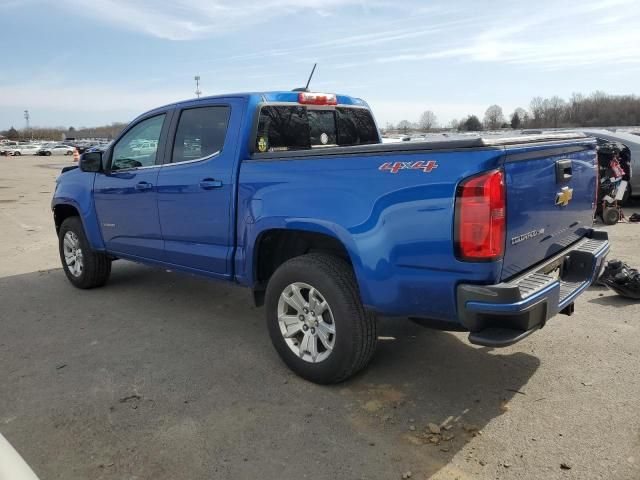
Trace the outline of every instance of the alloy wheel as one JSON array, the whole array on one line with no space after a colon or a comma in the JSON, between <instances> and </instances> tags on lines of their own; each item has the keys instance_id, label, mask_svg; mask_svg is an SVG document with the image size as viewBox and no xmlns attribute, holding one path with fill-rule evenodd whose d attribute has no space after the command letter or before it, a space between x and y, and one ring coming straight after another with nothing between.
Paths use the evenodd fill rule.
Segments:
<instances>
[{"instance_id":1,"label":"alloy wheel","mask_svg":"<svg viewBox=\"0 0 640 480\"><path fill-rule=\"evenodd\" d=\"M335 345L336 335L336 329L333 315L330 307L324 296L315 288L307 283L296 282L285 287L280 296L278 304L278 322L281 333L289 349L301 359L310 363L317 363L326 360L332 352Z\"/></svg>"},{"instance_id":2,"label":"alloy wheel","mask_svg":"<svg viewBox=\"0 0 640 480\"><path fill-rule=\"evenodd\" d=\"M82 273L83 269L83 255L78 236L72 231L66 231L63 241L63 250L66 264L70 273L75 277L79 277Z\"/></svg>"}]
</instances>

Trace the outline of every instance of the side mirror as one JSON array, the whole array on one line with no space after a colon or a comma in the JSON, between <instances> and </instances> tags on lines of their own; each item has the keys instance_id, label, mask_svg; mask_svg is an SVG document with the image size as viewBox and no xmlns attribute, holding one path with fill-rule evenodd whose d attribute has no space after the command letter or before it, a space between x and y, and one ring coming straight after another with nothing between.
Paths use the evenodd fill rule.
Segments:
<instances>
[{"instance_id":1,"label":"side mirror","mask_svg":"<svg viewBox=\"0 0 640 480\"><path fill-rule=\"evenodd\" d=\"M79 167L81 171L86 172L100 172L102 169L102 152L86 152L80 156L79 163Z\"/></svg>"}]
</instances>

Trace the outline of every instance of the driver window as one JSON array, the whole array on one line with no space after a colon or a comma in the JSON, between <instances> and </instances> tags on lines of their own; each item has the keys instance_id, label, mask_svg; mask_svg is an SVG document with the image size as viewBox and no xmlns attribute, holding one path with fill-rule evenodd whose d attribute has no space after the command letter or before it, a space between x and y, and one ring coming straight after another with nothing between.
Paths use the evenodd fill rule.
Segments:
<instances>
[{"instance_id":1,"label":"driver window","mask_svg":"<svg viewBox=\"0 0 640 480\"><path fill-rule=\"evenodd\" d=\"M142 121L136 125L123 136L114 146L111 167L112 170L118 170L151 166L156 165L156 155L161 132L165 117L165 113Z\"/></svg>"}]
</instances>

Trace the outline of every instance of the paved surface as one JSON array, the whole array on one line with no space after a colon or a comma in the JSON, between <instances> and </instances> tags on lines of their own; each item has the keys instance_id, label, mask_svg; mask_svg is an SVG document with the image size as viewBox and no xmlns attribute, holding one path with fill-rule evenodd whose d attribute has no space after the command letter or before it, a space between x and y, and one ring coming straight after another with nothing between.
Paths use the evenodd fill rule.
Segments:
<instances>
[{"instance_id":1,"label":"paved surface","mask_svg":"<svg viewBox=\"0 0 640 480\"><path fill-rule=\"evenodd\" d=\"M43 479L397 479L410 470L413 478L460 479L640 479L640 303L629 302L602 288L593 288L578 300L574 317L557 317L544 329L518 345L498 351L469 345L463 335L426 330L403 320L382 320L381 344L370 367L355 379L334 387L320 387L296 378L285 368L270 345L261 309L252 308L246 291L192 277L118 261L106 288L83 292L70 286L60 269L49 205L57 170L46 165L69 162L63 158L0 158L0 431ZM610 226L614 255L640 267L640 224ZM453 438L433 446L423 432L429 423L452 425L440 435Z\"/></svg>"}]
</instances>

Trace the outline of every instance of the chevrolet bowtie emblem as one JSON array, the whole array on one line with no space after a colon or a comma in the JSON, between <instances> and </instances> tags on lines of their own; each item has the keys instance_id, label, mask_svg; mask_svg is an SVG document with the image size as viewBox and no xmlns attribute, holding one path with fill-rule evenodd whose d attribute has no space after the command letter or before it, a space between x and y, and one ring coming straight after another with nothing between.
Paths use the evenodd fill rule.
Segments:
<instances>
[{"instance_id":1,"label":"chevrolet bowtie emblem","mask_svg":"<svg viewBox=\"0 0 640 480\"><path fill-rule=\"evenodd\" d=\"M557 205L563 206L567 206L570 201L571 201L573 194L573 189L568 187L563 187L560 192L556 194L556 198L555 203Z\"/></svg>"}]
</instances>

